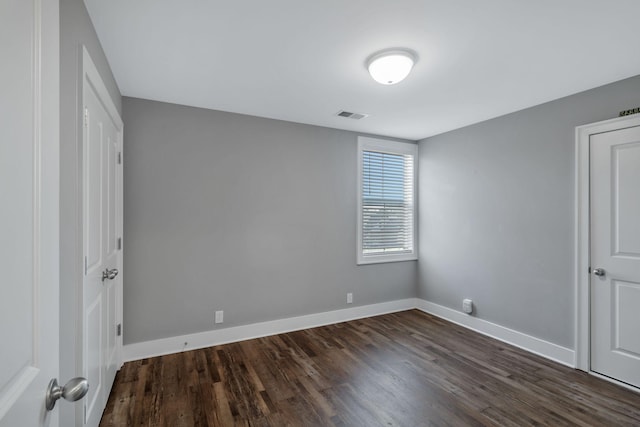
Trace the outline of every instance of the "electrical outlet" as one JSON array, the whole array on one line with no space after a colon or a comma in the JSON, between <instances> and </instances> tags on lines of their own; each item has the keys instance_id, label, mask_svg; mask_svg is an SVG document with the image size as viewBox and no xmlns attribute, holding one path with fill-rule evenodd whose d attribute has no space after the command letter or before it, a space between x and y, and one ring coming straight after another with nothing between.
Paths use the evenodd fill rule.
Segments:
<instances>
[{"instance_id":1,"label":"electrical outlet","mask_svg":"<svg viewBox=\"0 0 640 427\"><path fill-rule=\"evenodd\" d=\"M463 311L468 314L471 314L473 311L473 303L471 299L464 299L463 302Z\"/></svg>"},{"instance_id":2,"label":"electrical outlet","mask_svg":"<svg viewBox=\"0 0 640 427\"><path fill-rule=\"evenodd\" d=\"M353 293L347 293L347 304L352 304L353 302Z\"/></svg>"},{"instance_id":3,"label":"electrical outlet","mask_svg":"<svg viewBox=\"0 0 640 427\"><path fill-rule=\"evenodd\" d=\"M223 323L223 319L224 313L223 311L216 311L215 314L215 322L216 324L221 323Z\"/></svg>"}]
</instances>

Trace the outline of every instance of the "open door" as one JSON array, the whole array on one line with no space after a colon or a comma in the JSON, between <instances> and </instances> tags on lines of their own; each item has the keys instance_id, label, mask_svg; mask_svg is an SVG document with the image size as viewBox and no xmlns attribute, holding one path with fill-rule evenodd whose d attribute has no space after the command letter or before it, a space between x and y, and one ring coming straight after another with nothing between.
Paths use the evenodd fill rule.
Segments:
<instances>
[{"instance_id":1,"label":"open door","mask_svg":"<svg viewBox=\"0 0 640 427\"><path fill-rule=\"evenodd\" d=\"M50 381L57 377L59 364L59 91L59 2L48 0L3 0L0 4L0 94L0 197L2 206L0 210L0 337L0 427L29 426L58 426L58 418L53 402L63 394L68 398L79 395L82 385L77 389L52 389L50 409L46 407L45 398Z\"/></svg>"},{"instance_id":2,"label":"open door","mask_svg":"<svg viewBox=\"0 0 640 427\"><path fill-rule=\"evenodd\" d=\"M80 356L83 363L83 374L92 385L85 402L85 426L90 427L98 426L107 402L116 372L120 368L119 351L121 346L122 256L122 163L123 123L102 79L87 50L83 48L83 82L82 87L83 109L83 228L84 274L82 290L82 347Z\"/></svg>"}]
</instances>

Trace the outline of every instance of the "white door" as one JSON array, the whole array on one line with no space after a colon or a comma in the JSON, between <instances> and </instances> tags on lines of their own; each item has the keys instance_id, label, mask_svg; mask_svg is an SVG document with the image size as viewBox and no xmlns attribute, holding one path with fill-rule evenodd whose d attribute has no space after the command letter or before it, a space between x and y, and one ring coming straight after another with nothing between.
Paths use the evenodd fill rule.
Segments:
<instances>
[{"instance_id":1,"label":"white door","mask_svg":"<svg viewBox=\"0 0 640 427\"><path fill-rule=\"evenodd\" d=\"M591 308L591 370L640 388L640 125L593 135L590 139L591 272L590 292Z\"/></svg>"},{"instance_id":2,"label":"white door","mask_svg":"<svg viewBox=\"0 0 640 427\"><path fill-rule=\"evenodd\" d=\"M0 146L0 413L0 427L29 426L58 426L57 410L45 410L45 394L49 381L58 375L59 330L58 326L59 306L59 177L59 29L58 1L1 0L0 5Z\"/></svg>"},{"instance_id":3,"label":"white door","mask_svg":"<svg viewBox=\"0 0 640 427\"><path fill-rule=\"evenodd\" d=\"M121 256L120 245L122 208L121 199L121 167L122 123L93 63L85 49L83 63L84 68L83 79L84 130L83 141L83 232L85 263L85 274L83 286L83 357L84 375L92 386L86 398L86 426L98 426L118 368L119 312L119 298L121 287Z\"/></svg>"}]
</instances>

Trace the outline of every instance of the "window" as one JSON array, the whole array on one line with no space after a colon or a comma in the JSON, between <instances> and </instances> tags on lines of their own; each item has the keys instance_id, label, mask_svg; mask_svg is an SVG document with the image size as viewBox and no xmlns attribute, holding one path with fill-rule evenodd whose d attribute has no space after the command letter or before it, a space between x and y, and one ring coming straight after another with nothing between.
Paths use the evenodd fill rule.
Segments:
<instances>
[{"instance_id":1,"label":"window","mask_svg":"<svg viewBox=\"0 0 640 427\"><path fill-rule=\"evenodd\" d=\"M417 145L364 137L359 137L358 142L358 244L357 263L362 264L413 260L417 260L416 229L416 207Z\"/></svg>"}]
</instances>

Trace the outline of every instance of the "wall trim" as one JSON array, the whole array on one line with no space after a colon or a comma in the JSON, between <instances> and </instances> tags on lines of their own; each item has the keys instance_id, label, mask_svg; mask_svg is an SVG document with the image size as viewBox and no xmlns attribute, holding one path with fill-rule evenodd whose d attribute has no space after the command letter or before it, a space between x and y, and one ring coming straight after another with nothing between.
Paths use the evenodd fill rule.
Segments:
<instances>
[{"instance_id":1,"label":"wall trim","mask_svg":"<svg viewBox=\"0 0 640 427\"><path fill-rule=\"evenodd\" d=\"M420 299L417 299L418 303L416 308L424 312L441 318L479 333L490 337L546 358L566 366L574 368L574 350L564 347L491 322L464 313L435 303Z\"/></svg>"},{"instance_id":2,"label":"wall trim","mask_svg":"<svg viewBox=\"0 0 640 427\"><path fill-rule=\"evenodd\" d=\"M123 350L124 361L130 361L214 346L300 330L412 309L417 309L490 337L570 367L575 367L574 360L575 354L574 350L507 328L419 298L410 298L400 300L331 311L215 330L124 345Z\"/></svg>"},{"instance_id":3,"label":"wall trim","mask_svg":"<svg viewBox=\"0 0 640 427\"><path fill-rule=\"evenodd\" d=\"M124 361L130 361L214 346L300 330L396 312L410 310L417 306L414 298L399 300L324 312L233 327L143 342L124 345L123 350Z\"/></svg>"}]
</instances>

